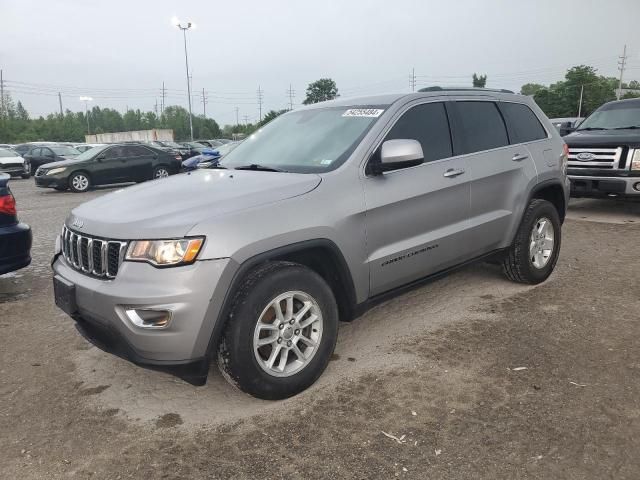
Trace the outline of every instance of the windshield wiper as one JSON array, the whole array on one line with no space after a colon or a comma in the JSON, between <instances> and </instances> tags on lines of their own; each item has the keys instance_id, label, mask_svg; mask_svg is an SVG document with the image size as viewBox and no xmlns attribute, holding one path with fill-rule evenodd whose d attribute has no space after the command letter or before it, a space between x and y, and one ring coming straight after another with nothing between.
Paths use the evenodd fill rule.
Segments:
<instances>
[{"instance_id":1,"label":"windshield wiper","mask_svg":"<svg viewBox=\"0 0 640 480\"><path fill-rule=\"evenodd\" d=\"M617 127L612 130L615 130L632 129L640 129L640 126L638 125L633 125L631 126Z\"/></svg>"},{"instance_id":2,"label":"windshield wiper","mask_svg":"<svg viewBox=\"0 0 640 480\"><path fill-rule=\"evenodd\" d=\"M250 170L256 171L279 172L286 172L285 170L279 169L258 164L248 164L250 165L238 166L240 167L235 167L235 170Z\"/></svg>"},{"instance_id":3,"label":"windshield wiper","mask_svg":"<svg viewBox=\"0 0 640 480\"><path fill-rule=\"evenodd\" d=\"M598 127L588 127L584 128L578 128L577 131L584 131L601 130L609 130L608 128Z\"/></svg>"}]
</instances>

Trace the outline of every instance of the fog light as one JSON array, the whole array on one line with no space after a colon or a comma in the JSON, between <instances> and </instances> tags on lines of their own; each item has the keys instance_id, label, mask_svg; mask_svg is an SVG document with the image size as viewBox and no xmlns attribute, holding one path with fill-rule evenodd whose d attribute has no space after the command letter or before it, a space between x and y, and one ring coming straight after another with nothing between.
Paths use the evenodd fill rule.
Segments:
<instances>
[{"instance_id":1,"label":"fog light","mask_svg":"<svg viewBox=\"0 0 640 480\"><path fill-rule=\"evenodd\" d=\"M640 182L638 182L633 185L634 190L639 191L640 191Z\"/></svg>"},{"instance_id":2,"label":"fog light","mask_svg":"<svg viewBox=\"0 0 640 480\"><path fill-rule=\"evenodd\" d=\"M132 324L140 328L153 329L159 329L166 328L170 323L172 316L172 312L167 310L160 310L139 308L141 309L129 308L131 309L125 309L125 313Z\"/></svg>"}]
</instances>

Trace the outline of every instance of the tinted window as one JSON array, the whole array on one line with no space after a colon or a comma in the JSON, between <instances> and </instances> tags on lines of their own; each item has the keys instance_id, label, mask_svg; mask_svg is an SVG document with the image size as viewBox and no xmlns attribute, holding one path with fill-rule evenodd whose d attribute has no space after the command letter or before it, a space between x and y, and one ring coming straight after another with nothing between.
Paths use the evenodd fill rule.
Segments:
<instances>
[{"instance_id":1,"label":"tinted window","mask_svg":"<svg viewBox=\"0 0 640 480\"><path fill-rule=\"evenodd\" d=\"M37 157L41 156L41 148L33 148L27 152L27 154L32 156Z\"/></svg>"},{"instance_id":2,"label":"tinted window","mask_svg":"<svg viewBox=\"0 0 640 480\"><path fill-rule=\"evenodd\" d=\"M467 102L456 102L463 129L463 144L465 147L465 153L469 153L497 148L508 145L508 140L506 128L501 115L497 107L493 102L473 101Z\"/></svg>"},{"instance_id":3,"label":"tinted window","mask_svg":"<svg viewBox=\"0 0 640 480\"><path fill-rule=\"evenodd\" d=\"M405 113L396 123L384 140L399 139L414 139L421 143L426 161L430 161L445 158L452 156L452 144L446 111L443 103L429 103L414 107Z\"/></svg>"},{"instance_id":4,"label":"tinted window","mask_svg":"<svg viewBox=\"0 0 640 480\"><path fill-rule=\"evenodd\" d=\"M137 146L128 146L126 147L125 148L125 153L124 151L125 156L132 157L136 157L148 155L151 153L148 150L143 147Z\"/></svg>"},{"instance_id":5,"label":"tinted window","mask_svg":"<svg viewBox=\"0 0 640 480\"><path fill-rule=\"evenodd\" d=\"M505 103L500 103L500 108L503 113L509 129L510 138L512 144L528 142L547 138L547 134L537 117L527 105L514 103Z\"/></svg>"},{"instance_id":6,"label":"tinted window","mask_svg":"<svg viewBox=\"0 0 640 480\"><path fill-rule=\"evenodd\" d=\"M53 157L54 155L53 151L51 149L43 147L42 149L41 147L41 156L45 156Z\"/></svg>"},{"instance_id":7,"label":"tinted window","mask_svg":"<svg viewBox=\"0 0 640 480\"><path fill-rule=\"evenodd\" d=\"M120 158L125 156L125 149L128 147L122 146L116 146L109 148L105 153L105 157L108 159Z\"/></svg>"}]
</instances>

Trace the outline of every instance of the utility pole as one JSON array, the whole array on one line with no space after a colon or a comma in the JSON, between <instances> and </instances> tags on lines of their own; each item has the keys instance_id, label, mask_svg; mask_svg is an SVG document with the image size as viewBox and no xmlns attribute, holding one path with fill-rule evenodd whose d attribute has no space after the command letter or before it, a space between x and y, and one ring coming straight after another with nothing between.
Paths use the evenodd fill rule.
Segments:
<instances>
[{"instance_id":1,"label":"utility pole","mask_svg":"<svg viewBox=\"0 0 640 480\"><path fill-rule=\"evenodd\" d=\"M619 67L618 68L620 71L619 87L617 93L617 100L620 100L623 80L623 76L626 64L627 57L626 50L626 45L624 45L623 54L618 62Z\"/></svg>"},{"instance_id":2,"label":"utility pole","mask_svg":"<svg viewBox=\"0 0 640 480\"><path fill-rule=\"evenodd\" d=\"M208 102L208 100L205 93L205 89L203 87L202 92L202 96L203 110L203 114L206 119L206 105Z\"/></svg>"},{"instance_id":3,"label":"utility pole","mask_svg":"<svg viewBox=\"0 0 640 480\"><path fill-rule=\"evenodd\" d=\"M238 127L239 123L239 107L235 107L236 119L236 124Z\"/></svg>"},{"instance_id":4,"label":"utility pole","mask_svg":"<svg viewBox=\"0 0 640 480\"><path fill-rule=\"evenodd\" d=\"M0 69L0 118L4 118L5 104L4 90L3 71L4 70Z\"/></svg>"},{"instance_id":5,"label":"utility pole","mask_svg":"<svg viewBox=\"0 0 640 480\"><path fill-rule=\"evenodd\" d=\"M243 118L245 126L248 125L249 121L249 116L247 115L243 115Z\"/></svg>"},{"instance_id":6,"label":"utility pole","mask_svg":"<svg viewBox=\"0 0 640 480\"><path fill-rule=\"evenodd\" d=\"M156 117L158 116L158 101L156 97L155 101L154 110Z\"/></svg>"},{"instance_id":7,"label":"utility pole","mask_svg":"<svg viewBox=\"0 0 640 480\"><path fill-rule=\"evenodd\" d=\"M581 85L580 95L579 99L578 114L578 118L582 117L581 116L581 113L583 97L584 85Z\"/></svg>"},{"instance_id":8,"label":"utility pole","mask_svg":"<svg viewBox=\"0 0 640 480\"><path fill-rule=\"evenodd\" d=\"M165 84L163 80L162 85L162 91L161 110L161 116L164 112L165 104L165 95L166 93Z\"/></svg>"},{"instance_id":9,"label":"utility pole","mask_svg":"<svg viewBox=\"0 0 640 480\"><path fill-rule=\"evenodd\" d=\"M416 83L415 68L413 68L412 71L410 78L410 82L411 90L413 93L415 90Z\"/></svg>"},{"instance_id":10,"label":"utility pole","mask_svg":"<svg viewBox=\"0 0 640 480\"><path fill-rule=\"evenodd\" d=\"M257 92L257 97L259 108L259 120L261 123L262 119L262 113L263 97L263 93L264 93L259 84Z\"/></svg>"},{"instance_id":11,"label":"utility pole","mask_svg":"<svg viewBox=\"0 0 640 480\"><path fill-rule=\"evenodd\" d=\"M60 115L63 116L63 110L61 94L62 93L58 92L59 105L60 111Z\"/></svg>"},{"instance_id":12,"label":"utility pole","mask_svg":"<svg viewBox=\"0 0 640 480\"><path fill-rule=\"evenodd\" d=\"M295 91L293 89L291 83L288 90L287 89L287 94L289 98L289 110L293 110L293 99L295 95Z\"/></svg>"},{"instance_id":13,"label":"utility pole","mask_svg":"<svg viewBox=\"0 0 640 480\"><path fill-rule=\"evenodd\" d=\"M185 64L188 92L187 90L188 97L189 117L190 139L192 142L194 138L193 131L192 110L191 87L191 77L189 73L189 69L187 47L186 31L195 26L191 22L187 22L184 27L177 19L174 19L174 24L182 31L183 35L184 44Z\"/></svg>"}]
</instances>

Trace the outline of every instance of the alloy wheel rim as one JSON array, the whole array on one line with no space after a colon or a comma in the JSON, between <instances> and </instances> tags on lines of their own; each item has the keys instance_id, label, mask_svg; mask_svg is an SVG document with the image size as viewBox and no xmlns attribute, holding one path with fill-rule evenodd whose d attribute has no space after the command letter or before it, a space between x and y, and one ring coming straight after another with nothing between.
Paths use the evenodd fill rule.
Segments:
<instances>
[{"instance_id":1,"label":"alloy wheel rim","mask_svg":"<svg viewBox=\"0 0 640 480\"><path fill-rule=\"evenodd\" d=\"M82 191L87 189L89 184L88 178L83 175L78 175L73 178L72 183L73 187L78 190Z\"/></svg>"},{"instance_id":2,"label":"alloy wheel rim","mask_svg":"<svg viewBox=\"0 0 640 480\"><path fill-rule=\"evenodd\" d=\"M546 217L542 217L537 220L534 225L530 236L529 257L532 264L535 268L540 269L544 268L548 263L554 251L555 240L554 227L550 220Z\"/></svg>"},{"instance_id":3,"label":"alloy wheel rim","mask_svg":"<svg viewBox=\"0 0 640 480\"><path fill-rule=\"evenodd\" d=\"M296 374L307 366L314 357L320 345L323 331L323 319L320 307L316 300L305 292L297 291L288 291L271 300L261 314L254 330L253 346L255 358L262 369L271 376L280 377L286 377Z\"/></svg>"},{"instance_id":4,"label":"alloy wheel rim","mask_svg":"<svg viewBox=\"0 0 640 480\"><path fill-rule=\"evenodd\" d=\"M158 169L156 172L155 178L165 178L169 176L169 174L167 170L165 169Z\"/></svg>"}]
</instances>

